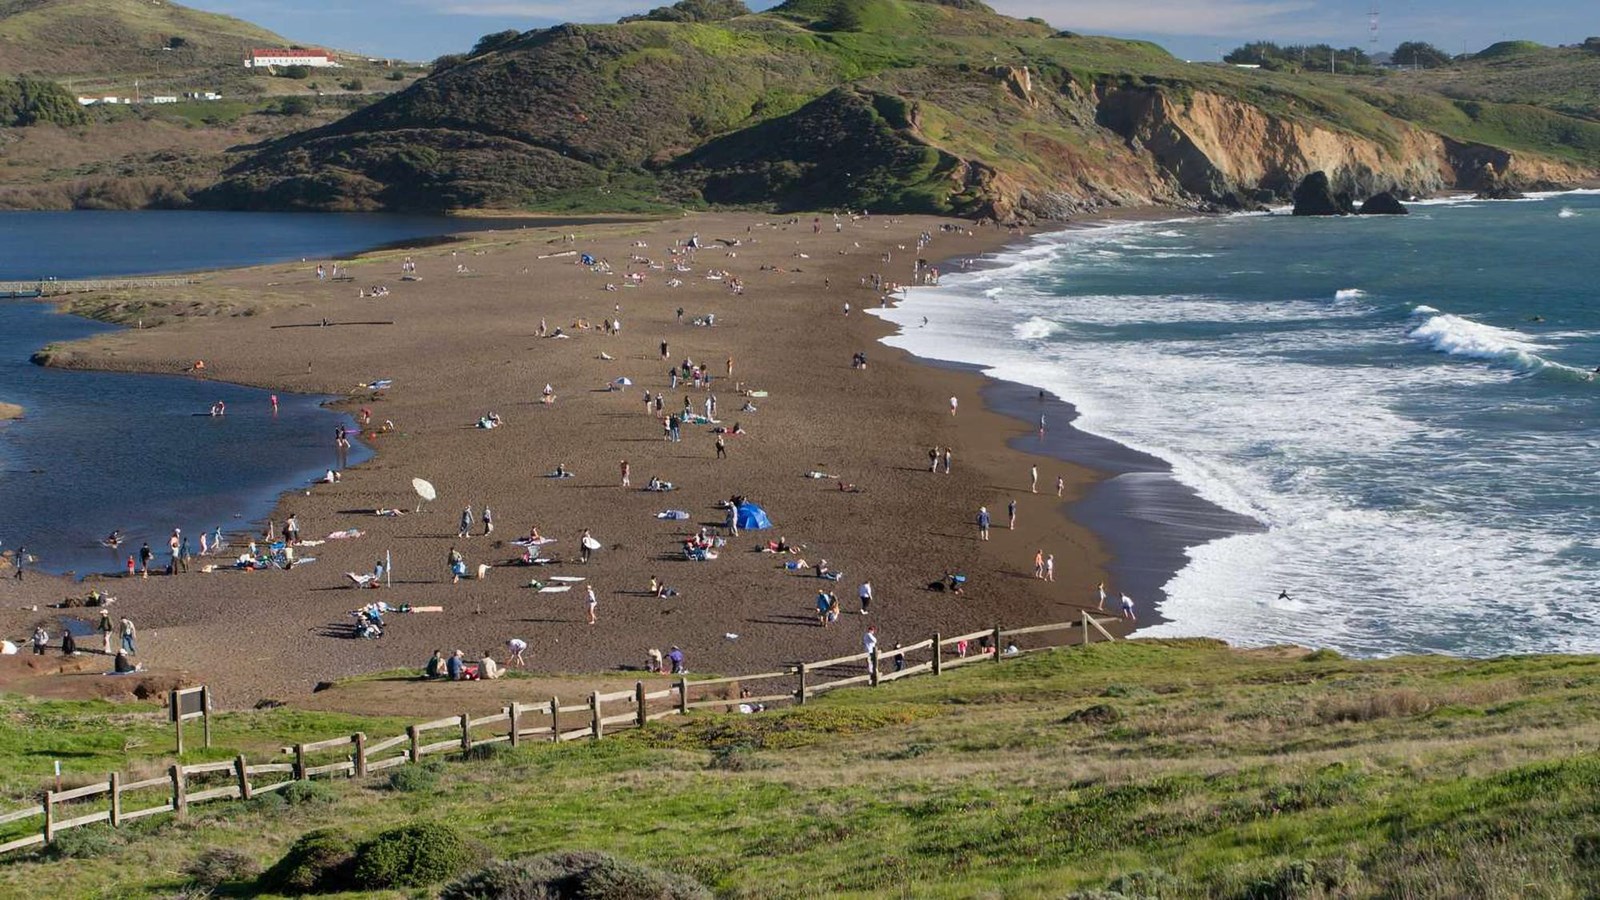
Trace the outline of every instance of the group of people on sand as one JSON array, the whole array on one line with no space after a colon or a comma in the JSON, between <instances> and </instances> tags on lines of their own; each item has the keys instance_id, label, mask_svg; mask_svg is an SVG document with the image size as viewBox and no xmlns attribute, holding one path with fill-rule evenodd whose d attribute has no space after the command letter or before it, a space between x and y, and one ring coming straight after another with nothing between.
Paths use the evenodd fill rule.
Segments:
<instances>
[{"instance_id":1,"label":"group of people on sand","mask_svg":"<svg viewBox=\"0 0 1600 900\"><path fill-rule=\"evenodd\" d=\"M108 609L102 606L98 622L93 631L101 636L101 654L113 657L113 668L110 674L124 674L142 670L142 666L133 662L131 657L135 655L137 629L130 617L124 616L114 625ZM51 644L51 636L45 623L37 623L29 639L33 655L45 655ZM80 647L77 636L70 625L63 628L59 644L62 655L71 657L90 652Z\"/></svg>"}]
</instances>

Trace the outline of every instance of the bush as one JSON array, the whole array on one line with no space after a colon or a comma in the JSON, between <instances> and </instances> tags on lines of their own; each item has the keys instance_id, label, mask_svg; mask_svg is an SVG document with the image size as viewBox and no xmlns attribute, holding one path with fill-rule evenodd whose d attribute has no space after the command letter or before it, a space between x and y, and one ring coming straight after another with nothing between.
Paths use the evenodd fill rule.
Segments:
<instances>
[{"instance_id":1,"label":"bush","mask_svg":"<svg viewBox=\"0 0 1600 900\"><path fill-rule=\"evenodd\" d=\"M214 888L227 882L242 881L252 878L261 870L253 858L239 851L225 848L210 848L201 853L185 867L184 872L200 887Z\"/></svg>"},{"instance_id":2,"label":"bush","mask_svg":"<svg viewBox=\"0 0 1600 900\"><path fill-rule=\"evenodd\" d=\"M281 859L261 876L259 883L265 889L291 895L340 890L351 884L351 872L355 843L347 833L337 828L324 828L309 832L298 838Z\"/></svg>"},{"instance_id":3,"label":"bush","mask_svg":"<svg viewBox=\"0 0 1600 900\"><path fill-rule=\"evenodd\" d=\"M93 858L111 852L117 842L109 827L93 826L65 830L58 833L46 848L49 855L58 859L80 859Z\"/></svg>"},{"instance_id":4,"label":"bush","mask_svg":"<svg viewBox=\"0 0 1600 900\"><path fill-rule=\"evenodd\" d=\"M303 781L295 781L280 791L286 805L292 806L309 805L325 805L335 803L338 793L328 784L323 782Z\"/></svg>"},{"instance_id":5,"label":"bush","mask_svg":"<svg viewBox=\"0 0 1600 900\"><path fill-rule=\"evenodd\" d=\"M363 843L356 850L352 874L353 880L364 888L420 887L454 876L477 860L478 854L459 830L445 823L415 823L383 832Z\"/></svg>"},{"instance_id":6,"label":"bush","mask_svg":"<svg viewBox=\"0 0 1600 900\"><path fill-rule=\"evenodd\" d=\"M260 813L273 813L285 809L289 804L280 791L274 791L265 793L259 793L253 796L245 805L250 811Z\"/></svg>"},{"instance_id":7,"label":"bush","mask_svg":"<svg viewBox=\"0 0 1600 900\"><path fill-rule=\"evenodd\" d=\"M1062 720L1064 724L1106 725L1116 723L1123 718L1122 713L1114 706L1107 704L1097 704L1075 711L1069 714Z\"/></svg>"},{"instance_id":8,"label":"bush","mask_svg":"<svg viewBox=\"0 0 1600 900\"><path fill-rule=\"evenodd\" d=\"M439 900L601 900L710 900L712 893L692 878L591 851L549 853L517 860L497 862L482 870L453 882L443 890Z\"/></svg>"},{"instance_id":9,"label":"bush","mask_svg":"<svg viewBox=\"0 0 1600 900\"><path fill-rule=\"evenodd\" d=\"M291 65L283 68L280 75L285 78L297 80L305 80L309 78L311 74L311 70L308 66L300 65Z\"/></svg>"},{"instance_id":10,"label":"bush","mask_svg":"<svg viewBox=\"0 0 1600 900\"><path fill-rule=\"evenodd\" d=\"M751 748L741 743L713 748L707 764L707 769L735 772L744 771L753 767L754 759Z\"/></svg>"},{"instance_id":11,"label":"bush","mask_svg":"<svg viewBox=\"0 0 1600 900\"><path fill-rule=\"evenodd\" d=\"M415 793L430 791L436 788L439 780L439 771L431 765L408 764L400 767L391 772L387 784L389 790L400 792Z\"/></svg>"}]
</instances>

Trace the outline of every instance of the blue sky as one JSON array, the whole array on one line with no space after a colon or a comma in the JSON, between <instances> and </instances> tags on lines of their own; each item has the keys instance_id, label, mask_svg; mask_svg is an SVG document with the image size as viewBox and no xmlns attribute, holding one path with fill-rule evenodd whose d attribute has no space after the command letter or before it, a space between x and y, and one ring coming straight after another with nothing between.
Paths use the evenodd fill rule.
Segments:
<instances>
[{"instance_id":1,"label":"blue sky","mask_svg":"<svg viewBox=\"0 0 1600 900\"><path fill-rule=\"evenodd\" d=\"M251 20L301 42L421 61L468 48L480 35L512 28L523 30L569 21L606 22L662 4L665 0L413 0L191 0L186 4ZM1341 47L1368 46L1370 3L1357 0L988 0L998 11L1017 16L1038 16L1063 29L1153 40L1184 59L1212 59L1247 40L1266 39L1281 42L1326 42ZM1502 39L1527 39L1549 44L1574 43L1600 31L1594 0L1526 0L1513 6L1493 0L1380 0L1379 50L1409 39L1427 40L1452 53L1475 51ZM777 0L750 2L756 10L774 5Z\"/></svg>"}]
</instances>

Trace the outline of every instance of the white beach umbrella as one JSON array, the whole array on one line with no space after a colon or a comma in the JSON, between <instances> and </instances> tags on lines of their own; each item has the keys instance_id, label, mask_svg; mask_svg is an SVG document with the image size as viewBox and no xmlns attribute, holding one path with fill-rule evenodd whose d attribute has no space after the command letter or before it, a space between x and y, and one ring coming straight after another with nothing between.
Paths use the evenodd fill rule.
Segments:
<instances>
[{"instance_id":1,"label":"white beach umbrella","mask_svg":"<svg viewBox=\"0 0 1600 900\"><path fill-rule=\"evenodd\" d=\"M422 502L436 500L437 494L435 487L428 481L421 478L413 478L412 483L415 491L421 499L420 500L417 509L418 513L422 507Z\"/></svg>"},{"instance_id":2,"label":"white beach umbrella","mask_svg":"<svg viewBox=\"0 0 1600 900\"><path fill-rule=\"evenodd\" d=\"M625 386L631 386L633 383L628 377L620 377L614 380L614 384Z\"/></svg>"}]
</instances>

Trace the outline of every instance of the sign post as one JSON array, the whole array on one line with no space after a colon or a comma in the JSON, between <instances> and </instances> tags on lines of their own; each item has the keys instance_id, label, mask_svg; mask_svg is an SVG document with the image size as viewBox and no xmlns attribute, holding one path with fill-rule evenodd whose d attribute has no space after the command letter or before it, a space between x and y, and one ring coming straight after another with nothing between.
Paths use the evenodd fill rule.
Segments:
<instances>
[{"instance_id":1,"label":"sign post","mask_svg":"<svg viewBox=\"0 0 1600 900\"><path fill-rule=\"evenodd\" d=\"M204 740L204 746L209 749L211 745L210 712L210 699L208 687L200 687L174 690L169 695L169 720L175 724L176 752L181 756L184 751L184 739L183 724L185 720L198 718L202 719Z\"/></svg>"}]
</instances>

